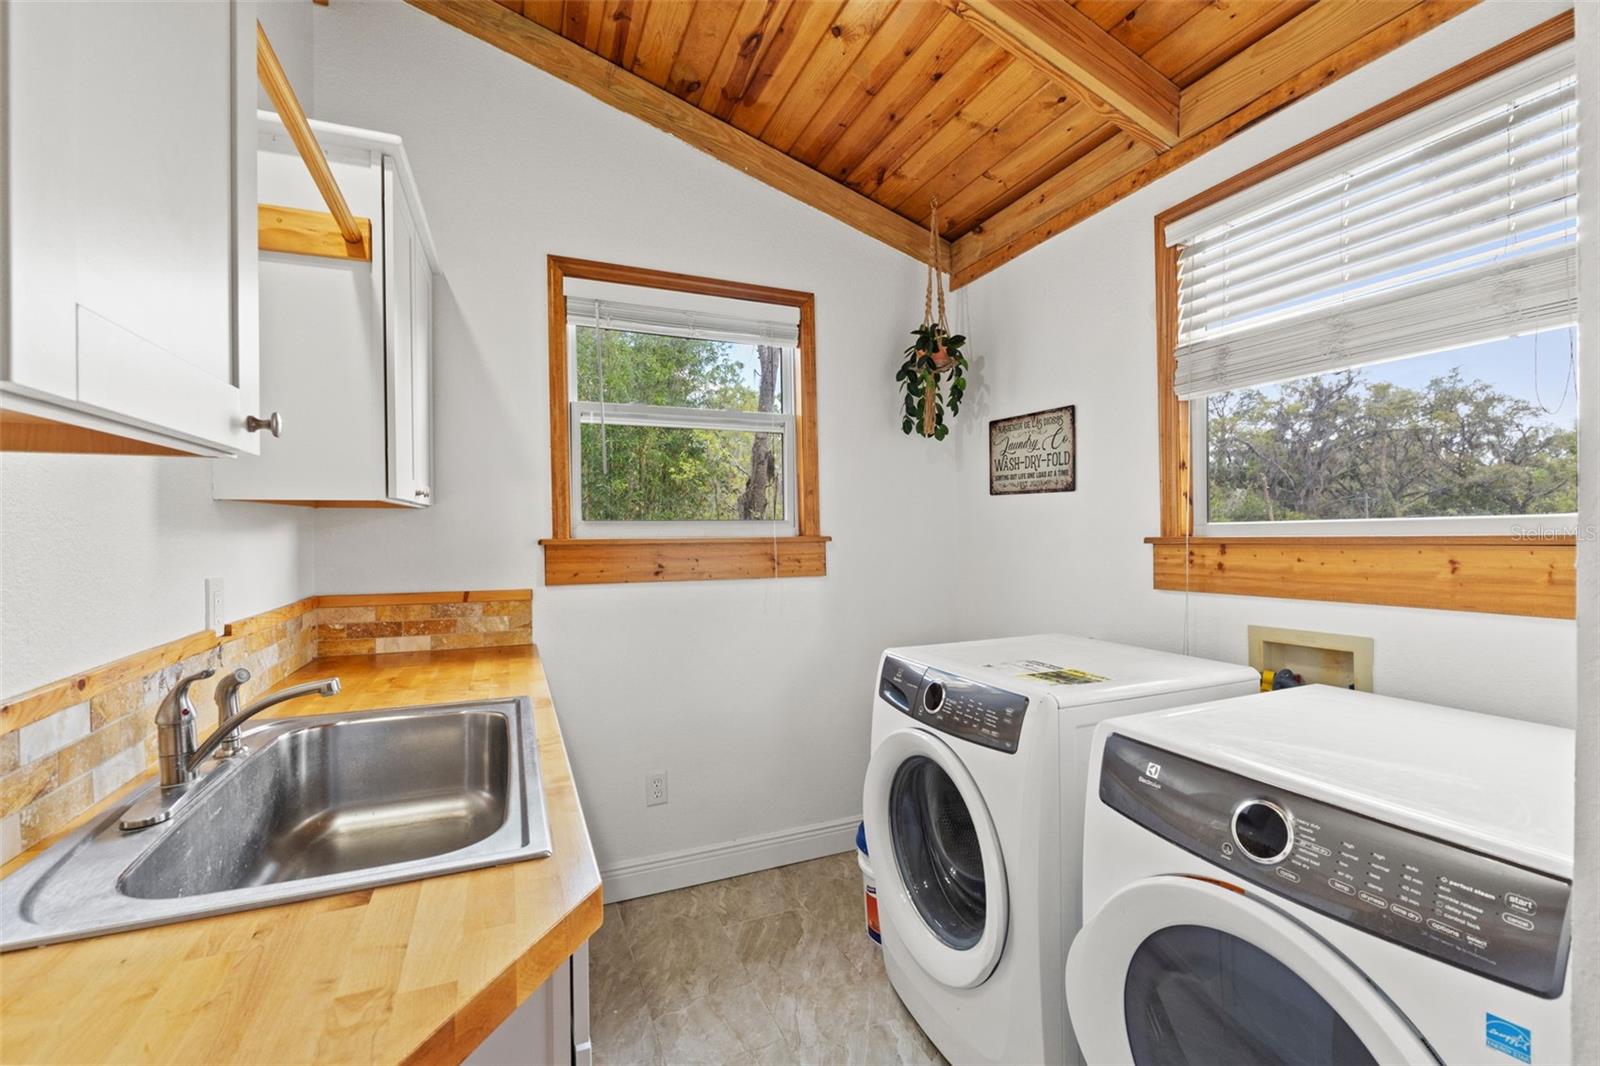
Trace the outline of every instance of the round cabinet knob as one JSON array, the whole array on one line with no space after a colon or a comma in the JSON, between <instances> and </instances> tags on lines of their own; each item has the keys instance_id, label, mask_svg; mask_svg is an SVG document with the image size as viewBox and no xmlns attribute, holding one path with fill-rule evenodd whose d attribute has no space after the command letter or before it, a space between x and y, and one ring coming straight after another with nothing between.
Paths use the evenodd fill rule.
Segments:
<instances>
[{"instance_id":1,"label":"round cabinet knob","mask_svg":"<svg viewBox=\"0 0 1600 1066\"><path fill-rule=\"evenodd\" d=\"M1278 863L1288 856L1292 850L1294 842L1293 817L1283 808L1267 800L1248 800L1239 804L1234 811L1232 821L1232 836L1236 845L1251 861L1266 865Z\"/></svg>"},{"instance_id":2,"label":"round cabinet knob","mask_svg":"<svg viewBox=\"0 0 1600 1066\"><path fill-rule=\"evenodd\" d=\"M273 412L270 416L264 419L254 415L248 416L245 421L245 428L251 432L257 432L263 429L267 430L276 438L281 437L282 422L280 412Z\"/></svg>"},{"instance_id":3,"label":"round cabinet knob","mask_svg":"<svg viewBox=\"0 0 1600 1066\"><path fill-rule=\"evenodd\" d=\"M923 709L929 713L938 713L945 699L945 687L941 682L933 681L928 684L923 694Z\"/></svg>"}]
</instances>

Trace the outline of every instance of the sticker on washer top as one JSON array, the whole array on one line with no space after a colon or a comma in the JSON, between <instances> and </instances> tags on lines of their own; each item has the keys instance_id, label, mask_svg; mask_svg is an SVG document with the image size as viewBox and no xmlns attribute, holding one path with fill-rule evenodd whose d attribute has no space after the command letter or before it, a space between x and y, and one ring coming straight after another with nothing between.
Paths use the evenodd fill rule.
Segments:
<instances>
[{"instance_id":1,"label":"sticker on washer top","mask_svg":"<svg viewBox=\"0 0 1600 1066\"><path fill-rule=\"evenodd\" d=\"M1490 1013L1486 1013L1485 1028L1486 1046L1525 1063L1531 1063L1531 1029L1523 1027Z\"/></svg>"},{"instance_id":2,"label":"sticker on washer top","mask_svg":"<svg viewBox=\"0 0 1600 1066\"><path fill-rule=\"evenodd\" d=\"M1107 681L1107 677L1083 670L1035 660L1021 660L1006 663L986 664L985 668L1008 672L1018 677L1042 681L1050 684L1071 685L1096 683Z\"/></svg>"}]
</instances>

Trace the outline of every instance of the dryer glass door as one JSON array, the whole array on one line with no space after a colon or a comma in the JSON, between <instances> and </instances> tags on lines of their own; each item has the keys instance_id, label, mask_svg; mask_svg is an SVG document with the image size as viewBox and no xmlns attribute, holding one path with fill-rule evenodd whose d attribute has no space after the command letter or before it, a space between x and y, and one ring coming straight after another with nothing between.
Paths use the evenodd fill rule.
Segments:
<instances>
[{"instance_id":1,"label":"dryer glass door","mask_svg":"<svg viewBox=\"0 0 1600 1066\"><path fill-rule=\"evenodd\" d=\"M1328 1063L1343 1066L1377 1066L1377 1061L1335 1009L1305 981L1275 957L1235 935L1201 925L1173 925L1152 933L1134 952L1128 964L1123 993L1127 1035L1134 1063L1156 1066L1186 1066L1196 1062L1282 1064Z\"/></svg>"},{"instance_id":2,"label":"dryer glass door","mask_svg":"<svg viewBox=\"0 0 1600 1066\"><path fill-rule=\"evenodd\" d=\"M1365 1066L1377 1063L1434 1066L1438 1061L1410 1023L1351 961L1305 924L1268 899L1237 886L1205 878L1173 875L1138 880L1112 895L1076 936L1070 951L1066 975L1067 1001L1075 1033L1087 1061L1155 1066L1207 1063L1293 1064L1297 1066Z\"/></svg>"}]
</instances>

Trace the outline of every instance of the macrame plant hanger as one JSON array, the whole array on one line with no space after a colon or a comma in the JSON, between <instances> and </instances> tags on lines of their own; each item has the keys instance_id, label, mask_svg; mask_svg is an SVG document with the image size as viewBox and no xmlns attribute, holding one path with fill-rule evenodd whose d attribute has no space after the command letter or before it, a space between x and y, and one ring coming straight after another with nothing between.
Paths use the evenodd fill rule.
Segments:
<instances>
[{"instance_id":1,"label":"macrame plant hanger","mask_svg":"<svg viewBox=\"0 0 1600 1066\"><path fill-rule=\"evenodd\" d=\"M927 278L925 290L924 327L937 323L941 340L930 356L934 368L932 372L925 375L922 408L923 436L932 436L936 425L938 397L935 376L954 368L954 364L947 355L942 338L949 335L946 307L946 295L942 274L939 268L939 237L938 204L936 196L931 205ZM937 301L937 320L934 319L935 297Z\"/></svg>"}]
</instances>

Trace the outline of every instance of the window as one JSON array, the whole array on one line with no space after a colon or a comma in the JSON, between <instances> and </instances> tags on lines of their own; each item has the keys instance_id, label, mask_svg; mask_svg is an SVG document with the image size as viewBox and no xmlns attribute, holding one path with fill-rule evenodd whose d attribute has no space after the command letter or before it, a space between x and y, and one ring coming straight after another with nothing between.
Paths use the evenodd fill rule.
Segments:
<instances>
[{"instance_id":1,"label":"window","mask_svg":"<svg viewBox=\"0 0 1600 1066\"><path fill-rule=\"evenodd\" d=\"M552 465L554 536L545 542L547 583L807 576L825 573L824 538L817 533L812 297L805 293L552 257L550 264Z\"/></svg>"},{"instance_id":2,"label":"window","mask_svg":"<svg viewBox=\"0 0 1600 1066\"><path fill-rule=\"evenodd\" d=\"M794 404L786 400L784 384L794 380L798 335L797 309L753 304L745 317L708 310L735 301L700 301L697 309L630 304L597 296L575 296L570 282L566 299L571 389L571 435L579 442L573 472L578 504L574 530L578 536L725 536L734 525L756 535L795 532L791 451L795 437Z\"/></svg>"},{"instance_id":3,"label":"window","mask_svg":"<svg viewBox=\"0 0 1600 1066\"><path fill-rule=\"evenodd\" d=\"M1157 221L1162 431L1162 537L1154 538L1158 587L1572 616L1572 546L1577 494L1576 89L1571 46L1525 34L1161 216Z\"/></svg>"}]
</instances>

